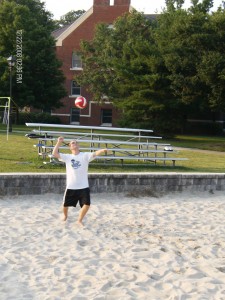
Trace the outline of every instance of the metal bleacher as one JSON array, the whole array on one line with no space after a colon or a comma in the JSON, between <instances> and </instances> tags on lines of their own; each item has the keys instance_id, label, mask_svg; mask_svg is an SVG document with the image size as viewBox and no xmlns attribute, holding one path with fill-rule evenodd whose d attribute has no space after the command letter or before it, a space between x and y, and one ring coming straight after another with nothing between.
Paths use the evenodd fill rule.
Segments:
<instances>
[{"instance_id":1,"label":"metal bleacher","mask_svg":"<svg viewBox=\"0 0 225 300\"><path fill-rule=\"evenodd\" d=\"M25 136L34 139L37 141L34 146L38 149L38 153L43 159L43 163L56 163L56 161L52 155L53 148L59 136L64 136L64 142L59 150L67 153L69 149L68 145L70 141L75 139L79 141L80 149L82 151L95 151L101 148L107 148L108 152L104 155L98 156L95 161L103 161L104 163L108 163L112 162L114 164L119 161L123 166L125 161L130 164L135 161L139 164L148 163L155 163L160 162L164 165L168 162L172 162L172 165L175 166L175 162L187 160L187 158L175 157L176 152L169 144L157 142L163 138L154 135L152 130L127 128L86 126L72 125L61 125L38 123L26 123L26 127L35 128Z\"/></svg>"}]
</instances>

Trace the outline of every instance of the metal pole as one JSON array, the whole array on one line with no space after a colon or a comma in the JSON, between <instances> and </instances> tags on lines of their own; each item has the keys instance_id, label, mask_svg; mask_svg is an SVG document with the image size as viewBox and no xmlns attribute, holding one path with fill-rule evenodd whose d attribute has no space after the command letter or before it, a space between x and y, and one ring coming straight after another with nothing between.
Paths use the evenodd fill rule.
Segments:
<instances>
[{"instance_id":1,"label":"metal pole","mask_svg":"<svg viewBox=\"0 0 225 300\"><path fill-rule=\"evenodd\" d=\"M9 109L11 106L11 99L9 96L8 101L8 112L7 119L8 117L7 128L7 140L8 142L9 132L9 123L10 113Z\"/></svg>"},{"instance_id":2,"label":"metal pole","mask_svg":"<svg viewBox=\"0 0 225 300\"><path fill-rule=\"evenodd\" d=\"M9 130L7 131L12 132L12 109L11 107L12 103L11 99L12 101L12 66L9 67L10 71L10 98L8 110L9 110L8 125Z\"/></svg>"}]
</instances>

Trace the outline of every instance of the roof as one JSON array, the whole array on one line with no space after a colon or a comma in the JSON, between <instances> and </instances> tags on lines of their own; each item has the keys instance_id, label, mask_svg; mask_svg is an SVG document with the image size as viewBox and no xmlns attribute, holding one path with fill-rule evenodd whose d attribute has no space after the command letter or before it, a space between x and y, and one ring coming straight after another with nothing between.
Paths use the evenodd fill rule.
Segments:
<instances>
[{"instance_id":1,"label":"roof","mask_svg":"<svg viewBox=\"0 0 225 300\"><path fill-rule=\"evenodd\" d=\"M56 30L52 33L56 40L56 46L62 46L62 41L69 35L77 28L92 14L93 14L93 7L92 7L88 10L76 20L72 23L57 30Z\"/></svg>"},{"instance_id":2,"label":"roof","mask_svg":"<svg viewBox=\"0 0 225 300\"><path fill-rule=\"evenodd\" d=\"M56 30L52 32L53 37L56 39L56 46L62 46L62 41L70 34L87 19L93 12L93 7L92 7L83 14L76 20L72 23ZM156 20L159 15L160 14L146 14L144 15L147 19ZM130 5L130 11L133 9Z\"/></svg>"},{"instance_id":3,"label":"roof","mask_svg":"<svg viewBox=\"0 0 225 300\"><path fill-rule=\"evenodd\" d=\"M71 24L66 25L60 28L55 30L52 32L52 36L57 39L70 25L71 27L72 22Z\"/></svg>"}]
</instances>

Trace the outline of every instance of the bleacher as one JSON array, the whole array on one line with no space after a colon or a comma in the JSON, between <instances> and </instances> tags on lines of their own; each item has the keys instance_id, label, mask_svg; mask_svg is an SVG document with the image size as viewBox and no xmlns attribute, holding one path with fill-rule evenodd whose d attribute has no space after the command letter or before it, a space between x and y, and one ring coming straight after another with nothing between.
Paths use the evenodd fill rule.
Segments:
<instances>
[{"instance_id":1,"label":"bleacher","mask_svg":"<svg viewBox=\"0 0 225 300\"><path fill-rule=\"evenodd\" d=\"M144 162L156 164L160 162L164 165L170 161L174 167L176 161L183 161L188 159L175 156L177 153L170 144L159 142L162 138L154 135L152 130L110 127L105 127L70 125L60 125L37 123L26 123L26 126L33 128L26 136L37 141L33 146L37 148L38 155L42 157L44 163L57 163L58 161L52 155L53 148L59 136L64 136L64 142L58 151L69 153L69 142L75 139L79 141L80 149L82 151L95 151L102 148L107 148L108 152L104 155L98 156L95 161L114 164L119 161L122 165L136 162L139 164Z\"/></svg>"}]
</instances>

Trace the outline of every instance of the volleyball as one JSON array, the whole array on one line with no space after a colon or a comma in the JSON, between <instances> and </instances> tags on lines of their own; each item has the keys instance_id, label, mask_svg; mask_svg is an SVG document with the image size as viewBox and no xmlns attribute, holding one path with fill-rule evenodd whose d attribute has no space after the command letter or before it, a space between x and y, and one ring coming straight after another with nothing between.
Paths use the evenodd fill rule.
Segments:
<instances>
[{"instance_id":1,"label":"volleyball","mask_svg":"<svg viewBox=\"0 0 225 300\"><path fill-rule=\"evenodd\" d=\"M87 102L86 98L82 97L84 96L80 96L76 98L75 102L75 106L81 109L83 109L87 106Z\"/></svg>"}]
</instances>

